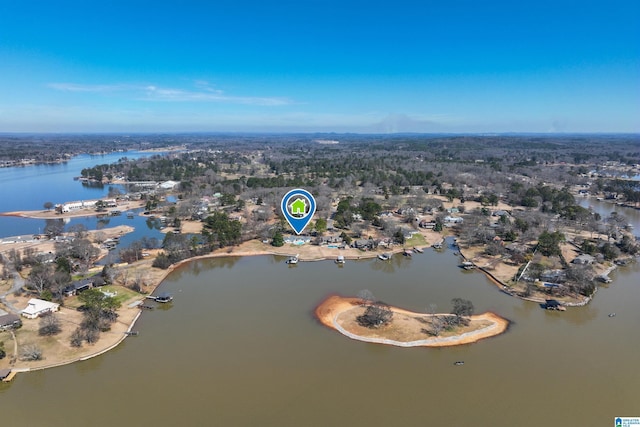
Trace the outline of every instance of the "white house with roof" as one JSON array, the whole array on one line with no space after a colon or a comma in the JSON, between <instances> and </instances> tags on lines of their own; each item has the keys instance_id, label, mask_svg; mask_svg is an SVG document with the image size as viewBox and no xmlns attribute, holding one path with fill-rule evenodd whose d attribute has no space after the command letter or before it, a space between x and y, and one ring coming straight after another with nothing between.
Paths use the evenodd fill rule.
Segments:
<instances>
[{"instance_id":1,"label":"white house with roof","mask_svg":"<svg viewBox=\"0 0 640 427\"><path fill-rule=\"evenodd\" d=\"M160 188L169 190L172 189L178 185L179 183L175 181L169 180L159 184Z\"/></svg>"},{"instance_id":2,"label":"white house with roof","mask_svg":"<svg viewBox=\"0 0 640 427\"><path fill-rule=\"evenodd\" d=\"M71 212L76 210L85 209L95 208L96 204L98 200L89 200L85 201L81 201L69 202L56 206L62 213L66 213Z\"/></svg>"},{"instance_id":3,"label":"white house with roof","mask_svg":"<svg viewBox=\"0 0 640 427\"><path fill-rule=\"evenodd\" d=\"M27 307L21 311L21 315L25 317L30 319L34 319L44 314L59 311L59 304L43 300L33 298L28 301Z\"/></svg>"},{"instance_id":4,"label":"white house with roof","mask_svg":"<svg viewBox=\"0 0 640 427\"><path fill-rule=\"evenodd\" d=\"M447 223L461 223L464 221L463 218L459 217L446 216L443 220Z\"/></svg>"}]
</instances>

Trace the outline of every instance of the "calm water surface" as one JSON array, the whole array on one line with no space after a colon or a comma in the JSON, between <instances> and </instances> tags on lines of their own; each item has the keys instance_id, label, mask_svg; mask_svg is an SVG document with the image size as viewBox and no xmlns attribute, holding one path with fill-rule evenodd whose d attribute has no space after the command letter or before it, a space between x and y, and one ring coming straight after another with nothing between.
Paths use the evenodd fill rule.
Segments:
<instances>
[{"instance_id":1,"label":"calm water surface","mask_svg":"<svg viewBox=\"0 0 640 427\"><path fill-rule=\"evenodd\" d=\"M82 169L100 164L107 164L114 163L124 157L135 159L163 153L153 153L137 151L111 153L104 155L80 155L63 164L39 165L20 167L0 168L0 212L5 212L23 210L42 210L44 202L61 203L69 201L96 199L106 197L110 186L96 187L83 186L80 182L73 181L74 177L80 176ZM41 232L46 224L45 220L7 217L0 217L0 237L30 234Z\"/></svg>"},{"instance_id":2,"label":"calm water surface","mask_svg":"<svg viewBox=\"0 0 640 427\"><path fill-rule=\"evenodd\" d=\"M614 284L600 290L592 305L559 313L544 312L538 305L503 295L478 272L461 272L453 252L436 253L430 250L410 260L397 255L390 263L374 260L348 262L342 269L329 261L286 266L282 257L227 258L194 262L172 273L160 288L175 294L175 302L164 309L144 313L136 327L141 336L127 340L115 350L92 360L45 371L19 375L10 386L0 385L0 399L4 421L23 422L27 414L32 425L67 426L157 425L264 426L480 425L485 426L610 426L614 416L640 414L638 395L640 372L638 368L640 312L636 307L640 297L638 264L613 272ZM439 349L418 348L402 349L353 341L318 324L312 315L315 305L330 293L353 295L365 287L389 303L421 312L432 302L447 311L451 297L471 298L478 312L491 310L514 321L507 334L467 346ZM465 366L453 366L455 360L465 360ZM606 317L615 310L616 318Z\"/></svg>"}]
</instances>

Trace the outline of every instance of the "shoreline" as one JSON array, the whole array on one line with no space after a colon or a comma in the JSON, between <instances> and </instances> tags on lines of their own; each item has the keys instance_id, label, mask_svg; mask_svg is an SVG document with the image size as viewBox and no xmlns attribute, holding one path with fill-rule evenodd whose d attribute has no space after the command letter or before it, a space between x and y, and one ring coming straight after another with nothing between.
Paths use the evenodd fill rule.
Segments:
<instances>
[{"instance_id":1,"label":"shoreline","mask_svg":"<svg viewBox=\"0 0 640 427\"><path fill-rule=\"evenodd\" d=\"M331 261L341 255L347 260L375 259L381 253L401 254L404 249L402 245L382 251L377 250L367 251L352 248L340 249L315 246L311 245L274 247L253 239L235 246L218 249L210 253L185 259L173 264L164 270L151 267L152 259L142 260L127 267L156 272L149 276L152 282L146 285L147 294L153 294L169 275L177 269L194 261L227 257L266 256L264 255L287 257L292 256L294 252L298 252L300 262ZM434 337L409 343L358 336L345 330L337 323L336 318L339 314L351 308L358 299L333 296L322 302L315 310L316 317L323 325L335 330L352 339L368 342L405 347L441 347L461 345L475 342L504 333L509 325L509 321L493 313L485 313L471 317L472 320L488 320L492 325L456 336L448 337ZM143 310L137 307L128 307L123 310L138 310L126 324L126 331L121 331L122 335L115 341L109 341L103 346L90 353L54 364L34 367L10 367L15 372L26 372L62 366L99 356L117 347L127 336L126 332L130 332L141 315ZM522 297L508 292L508 287L492 274L481 268L486 277L503 292L521 299L539 303L536 299ZM396 307L391 307L394 312L423 317L424 313L415 313ZM457 252L466 259L460 247ZM592 298L588 298L581 305L588 303ZM428 248L430 244L427 243L421 247ZM140 295L140 300L144 300L144 295Z\"/></svg>"},{"instance_id":2,"label":"shoreline","mask_svg":"<svg viewBox=\"0 0 640 427\"><path fill-rule=\"evenodd\" d=\"M129 201L118 205L116 208L112 208L103 212L98 212L94 209L82 209L75 211L64 213L59 213L54 210L25 210L0 212L0 216L9 217L14 217L36 219L56 219L75 218L105 215L109 215L112 210L128 211L134 209L140 209L146 205L141 201Z\"/></svg>"},{"instance_id":3,"label":"shoreline","mask_svg":"<svg viewBox=\"0 0 640 427\"><path fill-rule=\"evenodd\" d=\"M498 288L500 292L502 292L512 297L522 300L541 304L545 303L548 298L536 297L527 297L519 295L515 292L499 278L485 268L480 266L476 266L476 269L482 272L488 280ZM587 305L593 298L597 292L599 287L596 285L594 292L589 296L584 296L579 300L573 297L572 301L562 301L562 305L569 307L581 307ZM457 247L459 255L465 260L469 259L464 254L462 249L458 246ZM615 266L611 267L609 272L614 270L618 267L614 265Z\"/></svg>"},{"instance_id":4,"label":"shoreline","mask_svg":"<svg viewBox=\"0 0 640 427\"><path fill-rule=\"evenodd\" d=\"M274 247L264 248L266 245L255 239L230 248L221 248L207 254L185 259L173 264L165 270L156 269L150 266L151 260L144 260L128 265L132 268L152 269L157 270L153 276L153 281L147 285L148 295L153 294L168 276L177 269L194 261L227 257L263 256L267 255L284 257L291 256L291 248L286 246L278 248ZM104 339L94 344L91 353L77 355L70 359L46 365L36 366L27 366L23 364L16 366L9 366L12 372L30 372L63 366L97 357L115 348L127 338L126 332L130 332L134 327L137 320L141 317L143 310L137 307L125 307L121 309L125 314L129 309L138 311L129 319L123 319L117 331L109 331L108 334L122 334L115 341ZM335 249L336 256L319 254L315 255L308 252L313 252L319 247L307 246L306 251L300 246L292 249L302 252L307 252L306 256L300 255L300 262L309 262L335 260L337 255L343 255L347 260L370 259L375 259L380 252L376 251L363 251L353 248L341 250ZM384 251L388 253L399 254L404 249L400 247ZM145 295L140 295L140 301L144 300ZM349 251L353 253L345 253Z\"/></svg>"},{"instance_id":5,"label":"shoreline","mask_svg":"<svg viewBox=\"0 0 640 427\"><path fill-rule=\"evenodd\" d=\"M494 313L488 312L470 317L470 321L489 321L490 325L479 329L448 337L432 337L418 340L406 341L399 341L386 338L362 336L348 331L339 323L338 318L341 314L348 312L361 303L360 298L348 297L333 295L321 302L316 308L314 313L321 324L351 339L370 343L396 346L405 348L418 347L445 347L469 344L504 333L508 328L510 322ZM396 307L390 306L391 311L397 314L404 314L412 316L428 317L432 315L413 312Z\"/></svg>"}]
</instances>

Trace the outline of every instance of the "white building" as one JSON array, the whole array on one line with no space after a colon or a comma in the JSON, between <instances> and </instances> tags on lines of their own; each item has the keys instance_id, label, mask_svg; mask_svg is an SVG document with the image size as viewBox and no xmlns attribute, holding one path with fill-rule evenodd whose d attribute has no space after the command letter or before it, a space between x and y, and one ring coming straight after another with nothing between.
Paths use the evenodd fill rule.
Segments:
<instances>
[{"instance_id":1,"label":"white building","mask_svg":"<svg viewBox=\"0 0 640 427\"><path fill-rule=\"evenodd\" d=\"M43 314L51 312L55 312L59 310L59 304L43 300L33 298L28 301L27 307L21 311L22 316L30 319L34 319L38 317Z\"/></svg>"},{"instance_id":2,"label":"white building","mask_svg":"<svg viewBox=\"0 0 640 427\"><path fill-rule=\"evenodd\" d=\"M448 216L444 218L444 221L448 223L461 223L464 221L463 218L459 217L456 217Z\"/></svg>"},{"instance_id":3,"label":"white building","mask_svg":"<svg viewBox=\"0 0 640 427\"><path fill-rule=\"evenodd\" d=\"M178 182L170 180L168 181L166 181L160 184L160 187L163 189L173 189L177 184L178 186Z\"/></svg>"},{"instance_id":4,"label":"white building","mask_svg":"<svg viewBox=\"0 0 640 427\"><path fill-rule=\"evenodd\" d=\"M82 209L89 209L94 208L98 200L87 200L89 201L84 201L68 202L60 205L60 210L62 213L66 213Z\"/></svg>"}]
</instances>

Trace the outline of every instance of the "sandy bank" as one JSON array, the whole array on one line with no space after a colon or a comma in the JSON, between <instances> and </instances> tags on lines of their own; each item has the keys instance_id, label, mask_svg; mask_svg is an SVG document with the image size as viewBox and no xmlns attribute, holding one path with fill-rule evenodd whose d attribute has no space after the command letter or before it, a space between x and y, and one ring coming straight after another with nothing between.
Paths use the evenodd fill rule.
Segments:
<instances>
[{"instance_id":1,"label":"sandy bank","mask_svg":"<svg viewBox=\"0 0 640 427\"><path fill-rule=\"evenodd\" d=\"M322 324L343 334L351 339L374 343L406 347L439 347L460 345L472 343L504 333L508 329L509 321L493 313L487 313L471 316L469 331L458 334L460 335L431 337L420 339L412 339L394 340L385 336L385 330L386 326L380 329L371 330L364 328L360 328L355 332L349 324L349 319L355 317L355 312L359 307L361 300L357 298L331 296L321 303L315 310L315 314ZM403 322L414 321L420 323L420 319L428 319L431 315L420 313L416 313L394 307L390 307L394 314L392 325L397 317L401 317Z\"/></svg>"},{"instance_id":2,"label":"sandy bank","mask_svg":"<svg viewBox=\"0 0 640 427\"><path fill-rule=\"evenodd\" d=\"M335 260L340 254L347 260L370 259L376 258L379 254L386 253L395 254L400 253L404 250L402 245L396 245L392 248L381 250L363 251L359 249L351 248L339 249L326 246L319 246L308 244L297 246L288 244L281 247L276 247L261 242L257 240L251 240L236 246L219 249L202 256L191 258L184 261L191 261L199 259L213 258L225 256L251 256L264 255L291 256L298 255L300 261L310 261Z\"/></svg>"}]
</instances>

